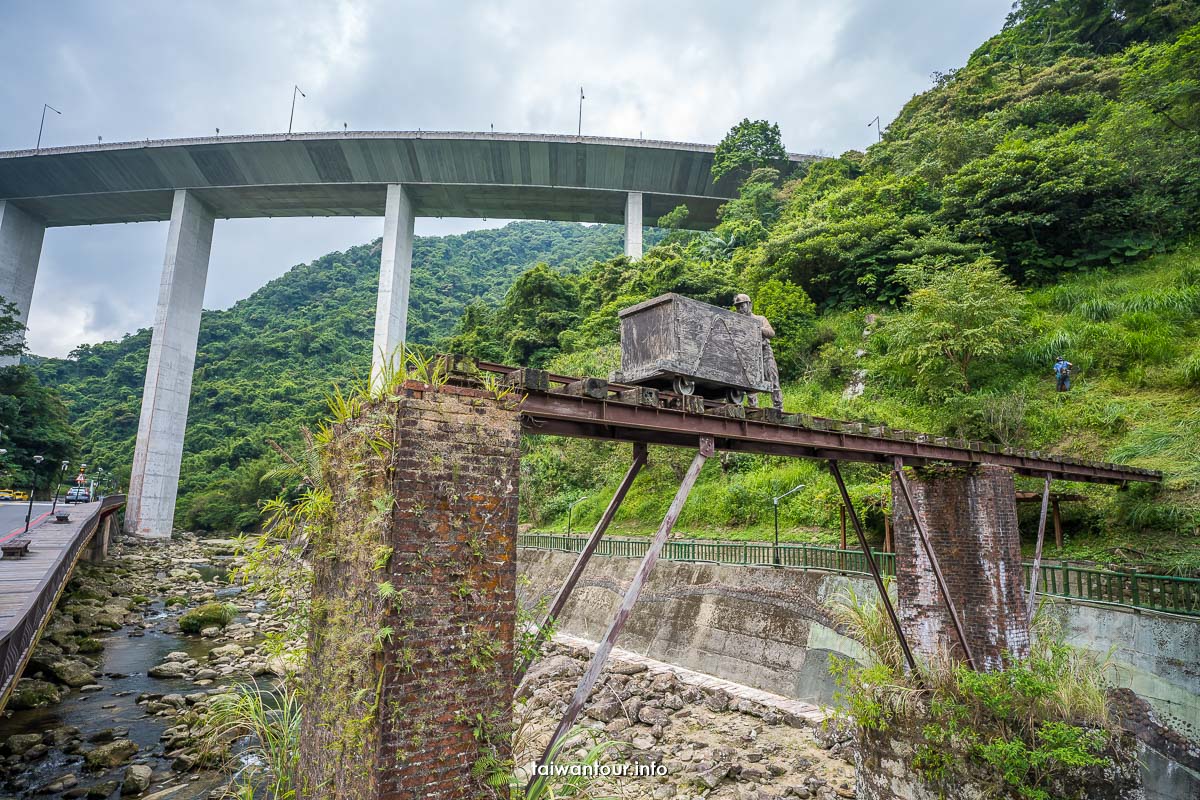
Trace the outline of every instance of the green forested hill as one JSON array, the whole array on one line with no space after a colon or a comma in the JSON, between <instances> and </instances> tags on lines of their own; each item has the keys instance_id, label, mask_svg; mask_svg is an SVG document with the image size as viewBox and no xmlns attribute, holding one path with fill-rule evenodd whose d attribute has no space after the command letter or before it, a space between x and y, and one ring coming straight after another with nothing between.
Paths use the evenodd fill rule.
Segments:
<instances>
[{"instance_id":1,"label":"green forested hill","mask_svg":"<svg viewBox=\"0 0 1200 800\"><path fill-rule=\"evenodd\" d=\"M673 234L634 268L619 259L595 266L575 279L525 275L495 312L474 308L453 339L457 349L495 357L515 345L502 323L521 308L547 323L529 359L556 369L602 375L617 364L615 310L669 289L723 304L737 291L748 291L779 332L775 347L785 379L786 407L793 410L1134 463L1166 472L1163 489L1083 489L1089 500L1064 505L1072 554L1155 567L1200 570L1200 248L1190 243L1200 217L1200 7L1191 2L1022 0L1001 32L981 46L962 68L933 76L933 88L915 96L870 149L815 163L800 175L780 177L756 142L771 138L772 126L747 122L734 129L723 146L741 154L742 197L726 205L714 235ZM709 464L679 523L685 534L731 538L768 536L772 496L804 482L782 510L785 538L829 541L836 531L837 503L831 479L812 463L734 455ZM588 495L576 510L576 522L586 527L598 517L628 457L623 448L541 440L525 456L524 510L540 527L562 527L569 502ZM662 451L628 497L617 527L629 533L653 529L668 505L687 455ZM878 532L889 495L886 473L858 466L851 489ZM1076 364L1075 388L1056 394L1050 365L1059 354Z\"/></svg>"},{"instance_id":2,"label":"green forested hill","mask_svg":"<svg viewBox=\"0 0 1200 800\"><path fill-rule=\"evenodd\" d=\"M297 266L227 310L203 312L181 479L178 523L188 526L227 528L254 524L257 500L275 493L277 486L259 481L273 462L266 439L294 440L299 425L319 418L328 387L369 371L379 260L378 242L323 256L310 264ZM503 228L443 237L420 237L415 241L408 337L415 344L431 344L450 332L467 304L477 298L499 299L517 276L540 261L569 273L620 251L622 232L618 227L519 221ZM81 460L129 474L151 332L145 328L118 341L78 347L68 358L39 360L36 369L43 383L59 388L82 438Z\"/></svg>"},{"instance_id":3,"label":"green forested hill","mask_svg":"<svg viewBox=\"0 0 1200 800\"><path fill-rule=\"evenodd\" d=\"M415 270L413 338L464 354L601 376L617 365L617 309L669 290L723 305L745 290L773 323L788 409L1158 467L1168 478L1163 488L1085 489L1089 501L1064 505L1072 554L1192 570L1200 566L1200 242L1192 241L1200 221L1200 6L1188 0L1021 0L1001 31L905 106L878 144L781 175L775 170L782 147L778 127L746 120L721 143L721 169L739 176L741 196L725 206L718 230L702 235L673 229L636 264L618 256L618 230L530 224L420 244L418 264L437 246L451 271ZM368 248L358 248L298 269L226 312L206 313L185 458L180 523L221 527L252 522L270 455L264 439L294 436L296 423L318 414L323 387L367 368L377 261ZM781 509L785 539L830 540L838 510L830 479L814 464L738 455L711 461L680 521L683 533L725 537L766 536L772 495L805 484ZM41 372L59 383L94 457L131 451L148 332L44 364ZM598 516L624 466L623 447L531 437L522 469L522 514L540 527L562 526L568 504L584 496L575 517L585 527ZM688 454L657 449L618 517L618 529L635 533L658 524ZM868 466L851 470L852 493L878 532L888 498L886 475ZM1050 365L1058 354L1077 365L1073 391L1055 393Z\"/></svg>"}]
</instances>

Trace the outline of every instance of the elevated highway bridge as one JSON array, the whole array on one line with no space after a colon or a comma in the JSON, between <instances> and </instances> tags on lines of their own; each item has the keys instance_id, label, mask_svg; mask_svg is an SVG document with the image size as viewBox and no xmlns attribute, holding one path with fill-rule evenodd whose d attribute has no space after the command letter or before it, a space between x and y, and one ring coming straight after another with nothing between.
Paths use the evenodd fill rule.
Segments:
<instances>
[{"instance_id":1,"label":"elevated highway bridge","mask_svg":"<svg viewBox=\"0 0 1200 800\"><path fill-rule=\"evenodd\" d=\"M717 224L717 208L737 193L733 177L714 183L710 175L715 149L709 145L602 137L463 132L387 131L252 135L97 144L0 153L0 295L17 304L23 322L27 318L46 228L148 221L170 221L132 472L126 527L144 536L167 537L171 530L210 249L216 219L292 216L383 216L380 275L373 349L375 368L405 340L414 220L418 216L548 219L625 225L625 254L633 260L642 257L642 226L684 204L689 210L684 226L704 230ZM792 153L792 165L816 158Z\"/></svg>"}]
</instances>

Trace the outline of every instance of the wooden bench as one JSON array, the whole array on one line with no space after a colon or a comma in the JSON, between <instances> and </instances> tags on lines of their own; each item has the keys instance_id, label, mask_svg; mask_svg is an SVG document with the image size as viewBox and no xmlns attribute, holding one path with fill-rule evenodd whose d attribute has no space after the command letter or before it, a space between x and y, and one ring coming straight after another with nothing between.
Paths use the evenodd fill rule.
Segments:
<instances>
[{"instance_id":1,"label":"wooden bench","mask_svg":"<svg viewBox=\"0 0 1200 800\"><path fill-rule=\"evenodd\" d=\"M20 557L26 555L29 550L31 542L29 539L18 539L11 540L0 545L4 557Z\"/></svg>"}]
</instances>

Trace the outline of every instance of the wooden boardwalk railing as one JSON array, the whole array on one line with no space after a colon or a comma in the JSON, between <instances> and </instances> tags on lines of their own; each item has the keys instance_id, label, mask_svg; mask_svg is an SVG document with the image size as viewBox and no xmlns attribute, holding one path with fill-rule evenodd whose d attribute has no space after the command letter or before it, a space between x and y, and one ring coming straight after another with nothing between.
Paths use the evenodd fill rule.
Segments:
<instances>
[{"instance_id":1,"label":"wooden boardwalk railing","mask_svg":"<svg viewBox=\"0 0 1200 800\"><path fill-rule=\"evenodd\" d=\"M71 508L72 514L88 513L87 517L65 525L44 523L26 534L31 541L30 554L21 558L7 558L0 560L0 710L4 707L49 617L86 546L104 518L118 511L125 503L125 495L110 495L97 503Z\"/></svg>"}]
</instances>

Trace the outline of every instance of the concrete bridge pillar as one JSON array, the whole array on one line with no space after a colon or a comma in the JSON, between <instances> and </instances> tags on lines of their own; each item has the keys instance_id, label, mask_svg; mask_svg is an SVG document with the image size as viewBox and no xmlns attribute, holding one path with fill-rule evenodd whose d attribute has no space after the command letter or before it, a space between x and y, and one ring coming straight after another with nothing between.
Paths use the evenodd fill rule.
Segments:
<instances>
[{"instance_id":1,"label":"concrete bridge pillar","mask_svg":"<svg viewBox=\"0 0 1200 800\"><path fill-rule=\"evenodd\" d=\"M130 484L126 518L126 531L149 537L167 537L171 534L199 329L214 223L212 212L191 192L177 189L174 198L144 390Z\"/></svg>"},{"instance_id":2,"label":"concrete bridge pillar","mask_svg":"<svg viewBox=\"0 0 1200 800\"><path fill-rule=\"evenodd\" d=\"M1029 634L1012 469L984 464L971 469L949 468L906 470L916 512L924 526L978 667L985 670L1000 668L1005 651L1020 658L1028 654ZM960 661L965 657L903 495L897 475L892 480L898 614L912 649L927 657L949 651Z\"/></svg>"},{"instance_id":3,"label":"concrete bridge pillar","mask_svg":"<svg viewBox=\"0 0 1200 800\"><path fill-rule=\"evenodd\" d=\"M405 342L415 219L411 200L401 184L392 184L387 187L376 318L374 333L372 364L372 381L377 379L385 364L394 359L398 348ZM393 362L394 367L403 366Z\"/></svg>"},{"instance_id":4,"label":"concrete bridge pillar","mask_svg":"<svg viewBox=\"0 0 1200 800\"><path fill-rule=\"evenodd\" d=\"M17 305L19 319L23 324L27 322L44 237L45 227L42 222L8 201L0 200L0 297ZM18 363L19 357L0 357L0 368Z\"/></svg>"},{"instance_id":5,"label":"concrete bridge pillar","mask_svg":"<svg viewBox=\"0 0 1200 800\"><path fill-rule=\"evenodd\" d=\"M630 192L627 196L625 219L625 255L632 260L638 260L642 258L643 252L643 196L641 192Z\"/></svg>"}]
</instances>

